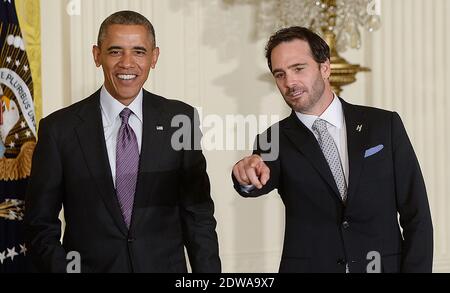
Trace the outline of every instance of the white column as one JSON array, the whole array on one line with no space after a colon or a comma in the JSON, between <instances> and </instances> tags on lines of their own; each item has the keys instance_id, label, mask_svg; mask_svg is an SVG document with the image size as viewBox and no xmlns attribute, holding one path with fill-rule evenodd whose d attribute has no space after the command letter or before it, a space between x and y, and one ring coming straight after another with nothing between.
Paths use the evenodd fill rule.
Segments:
<instances>
[{"instance_id":1,"label":"white column","mask_svg":"<svg viewBox=\"0 0 450 293\"><path fill-rule=\"evenodd\" d=\"M450 34L448 17L450 16L450 2L443 0L428 1L422 0L408 0L392 1L382 0L382 29L373 34L370 62L373 66L369 81L372 92L368 101L371 105L399 112L403 120L420 162L425 179L434 223L435 247L435 271L450 271L450 240L450 202L447 198L450 191L448 176L450 172L450 121L449 117L450 105L447 87L450 82Z\"/></svg>"}]
</instances>

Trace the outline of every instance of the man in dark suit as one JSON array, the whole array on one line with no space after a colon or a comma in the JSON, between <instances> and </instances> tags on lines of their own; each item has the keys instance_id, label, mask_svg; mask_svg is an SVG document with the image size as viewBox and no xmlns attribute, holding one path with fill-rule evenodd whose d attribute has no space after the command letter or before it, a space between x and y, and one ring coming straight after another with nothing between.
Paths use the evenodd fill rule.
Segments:
<instances>
[{"instance_id":1,"label":"man in dark suit","mask_svg":"<svg viewBox=\"0 0 450 293\"><path fill-rule=\"evenodd\" d=\"M110 16L103 23L100 29L97 46L93 47L93 54L97 67L103 67L105 82L101 89L86 99L51 115L41 121L38 141L33 160L33 167L26 202L26 223L29 239L28 246L36 269L41 272L65 272L68 264L75 268L73 253L66 259L67 254L72 251L79 253L82 272L188 272L184 250L185 246L193 272L220 272L220 263L213 202L210 195L210 185L206 169L206 162L199 145L199 130L194 108L184 103L155 95L142 89L150 71L157 63L159 51L155 44L155 33L152 25L143 15L129 11L121 11ZM171 127L173 117L185 117L191 125L181 127L186 131L182 150L172 138L181 129ZM63 205L65 222L64 242L60 243L61 224L57 217Z\"/></svg>"},{"instance_id":2,"label":"man in dark suit","mask_svg":"<svg viewBox=\"0 0 450 293\"><path fill-rule=\"evenodd\" d=\"M284 245L279 272L431 272L433 255L433 228L424 182L417 159L400 118L397 113L367 107L352 105L337 97L332 91L330 85L330 51L328 45L317 35L305 28L291 27L279 31L270 38L266 50L269 67L286 102L293 110L291 115L272 127L257 139L257 148L253 155L238 162L233 169L234 188L244 197L258 197L277 189L284 203L286 212ZM268 151L279 155L273 159L264 159ZM260 142L270 142L271 148L262 148Z\"/></svg>"}]
</instances>

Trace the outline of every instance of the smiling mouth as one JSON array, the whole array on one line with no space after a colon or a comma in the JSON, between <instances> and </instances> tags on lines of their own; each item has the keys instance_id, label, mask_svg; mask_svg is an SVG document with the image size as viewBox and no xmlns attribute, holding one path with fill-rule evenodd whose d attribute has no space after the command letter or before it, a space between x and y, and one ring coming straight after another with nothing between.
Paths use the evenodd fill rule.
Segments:
<instances>
[{"instance_id":1,"label":"smiling mouth","mask_svg":"<svg viewBox=\"0 0 450 293\"><path fill-rule=\"evenodd\" d=\"M306 92L305 90L295 89L294 90L290 90L288 93L288 96L291 98L295 98L293 99L299 98Z\"/></svg>"},{"instance_id":2,"label":"smiling mouth","mask_svg":"<svg viewBox=\"0 0 450 293\"><path fill-rule=\"evenodd\" d=\"M137 75L131 74L119 74L115 76L120 80L126 81L133 80L137 78Z\"/></svg>"}]
</instances>

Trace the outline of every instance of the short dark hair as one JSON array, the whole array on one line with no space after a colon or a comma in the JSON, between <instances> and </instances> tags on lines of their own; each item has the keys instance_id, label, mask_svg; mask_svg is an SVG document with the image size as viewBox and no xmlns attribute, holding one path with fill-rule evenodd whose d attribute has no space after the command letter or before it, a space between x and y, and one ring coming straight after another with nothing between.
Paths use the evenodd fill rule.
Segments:
<instances>
[{"instance_id":1,"label":"short dark hair","mask_svg":"<svg viewBox=\"0 0 450 293\"><path fill-rule=\"evenodd\" d=\"M101 25L98 34L97 45L100 46L102 42L105 37L108 27L116 24L121 25L141 25L145 27L149 33L150 38L153 42L153 45L156 46L156 40L155 31L153 26L149 20L144 16L134 11L124 10L125 11L120 11L113 14L106 18Z\"/></svg>"},{"instance_id":2,"label":"short dark hair","mask_svg":"<svg viewBox=\"0 0 450 293\"><path fill-rule=\"evenodd\" d=\"M317 63L323 63L330 59L330 49L327 43L318 35L312 31L307 28L298 26L291 26L293 27L284 28L279 30L274 34L270 38L265 48L266 56L270 70L272 71L271 54L274 48L280 44L284 42L289 42L298 39L305 41L309 44L311 50L312 56Z\"/></svg>"}]
</instances>

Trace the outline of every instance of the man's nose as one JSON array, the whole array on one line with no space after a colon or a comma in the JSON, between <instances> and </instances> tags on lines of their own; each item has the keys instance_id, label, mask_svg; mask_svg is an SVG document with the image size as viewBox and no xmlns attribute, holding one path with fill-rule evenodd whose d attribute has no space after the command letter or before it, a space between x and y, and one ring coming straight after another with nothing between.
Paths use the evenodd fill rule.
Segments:
<instances>
[{"instance_id":1,"label":"man's nose","mask_svg":"<svg viewBox=\"0 0 450 293\"><path fill-rule=\"evenodd\" d=\"M124 68L129 68L133 67L134 63L134 59L132 55L133 54L128 53L124 53L120 61L119 65Z\"/></svg>"},{"instance_id":2,"label":"man's nose","mask_svg":"<svg viewBox=\"0 0 450 293\"><path fill-rule=\"evenodd\" d=\"M298 82L297 78L292 74L288 74L286 75L285 84L286 88L290 88L289 89L293 88L297 86Z\"/></svg>"}]
</instances>

